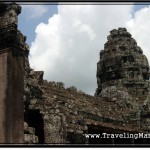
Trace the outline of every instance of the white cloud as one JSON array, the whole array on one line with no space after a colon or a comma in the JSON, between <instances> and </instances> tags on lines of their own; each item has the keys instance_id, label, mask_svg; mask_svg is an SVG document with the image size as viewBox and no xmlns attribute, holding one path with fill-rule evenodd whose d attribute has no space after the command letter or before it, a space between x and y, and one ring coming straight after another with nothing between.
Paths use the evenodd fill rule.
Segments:
<instances>
[{"instance_id":1,"label":"white cloud","mask_svg":"<svg viewBox=\"0 0 150 150\"><path fill-rule=\"evenodd\" d=\"M37 70L45 70L44 77L45 78L51 81L62 81L67 86L75 85L78 89L90 94L94 94L96 87L97 89L96 78L96 71L97 63L99 59L99 53L101 49L103 49L104 45L107 40L107 36L112 28L124 27L127 21L131 19L132 10L133 6L129 5L58 5L58 14L55 14L53 17L49 18L48 24L41 23L37 26L36 31L36 36L35 40L32 44L31 49L31 56L30 61L31 67Z\"/></svg>"},{"instance_id":2,"label":"white cloud","mask_svg":"<svg viewBox=\"0 0 150 150\"><path fill-rule=\"evenodd\" d=\"M26 17L27 15L28 19L32 19L37 18L42 16L46 13L48 12L48 8L46 6L42 5L21 5L22 8L25 13L26 11Z\"/></svg>"},{"instance_id":3,"label":"white cloud","mask_svg":"<svg viewBox=\"0 0 150 150\"><path fill-rule=\"evenodd\" d=\"M132 37L136 40L138 45L142 48L143 52L147 57L150 63L150 44L149 40L150 36L150 6L147 7L143 8L136 12L133 18L126 23L128 30L132 35Z\"/></svg>"}]
</instances>

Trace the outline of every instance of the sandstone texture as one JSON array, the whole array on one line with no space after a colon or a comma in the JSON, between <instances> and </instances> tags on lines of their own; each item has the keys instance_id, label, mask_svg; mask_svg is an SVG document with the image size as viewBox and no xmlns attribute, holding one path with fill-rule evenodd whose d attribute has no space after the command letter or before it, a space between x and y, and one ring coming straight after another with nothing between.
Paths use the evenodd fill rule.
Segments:
<instances>
[{"instance_id":1,"label":"sandstone texture","mask_svg":"<svg viewBox=\"0 0 150 150\"><path fill-rule=\"evenodd\" d=\"M66 89L63 82L48 81L43 79L44 71L34 71L30 66L28 58L29 48L27 44L25 43L26 37L21 34L17 29L4 35L1 29L0 31L1 37L6 38L0 46L3 51L7 45L4 41L9 41L10 39L8 35L16 34L21 48L24 52L21 56L24 58L21 62L23 61L23 72L22 76L23 84L23 90L22 92L23 98L19 100L22 101L24 105L23 112L24 110L24 119L22 116L22 125L24 122L24 131L22 128L22 133L24 133L24 144L48 144L52 145L81 144L118 144L116 143L125 144L150 144L150 139L141 139L138 141L134 139L129 140L125 139L120 141L109 139L104 141L96 139L92 140L92 139L85 138L85 134L114 133L150 133L150 98L149 63L141 48L137 44L135 40L125 28L120 28L111 30L106 42L104 45L104 50L100 50L100 59L97 65L97 88L94 96L84 93L73 86ZM13 23L16 27L16 20L15 14L20 13L21 9L19 5L12 3L13 11L7 12L12 14L12 18L7 17L7 15L4 15L7 8L9 11L10 4L0 4L0 17L2 21L0 24L0 29L3 28L3 29ZM5 120L5 115L3 111L4 95L1 95L0 116ZM1 91L5 89L8 85L2 82L4 86L0 85ZM2 55L0 55L0 64L6 58ZM5 134L2 129L2 125L0 123L0 133ZM0 66L7 75L6 68L1 65ZM13 50L14 54L21 54L17 50ZM0 78L6 78L0 74ZM17 71L15 75L20 75ZM14 106L14 108L18 108L18 106ZM14 83L19 83L14 80Z\"/></svg>"},{"instance_id":2,"label":"sandstone texture","mask_svg":"<svg viewBox=\"0 0 150 150\"><path fill-rule=\"evenodd\" d=\"M24 65L24 58L28 53L27 45L25 43L25 38L22 34L18 29L18 15L19 15L21 11L21 7L17 4L13 3L6 4L2 2L0 2L0 71L1 69L0 76L0 119L1 117L0 126L0 143L23 143L24 141L23 127L24 117L24 112L23 110L24 106L23 99L24 91L23 87Z\"/></svg>"},{"instance_id":3,"label":"sandstone texture","mask_svg":"<svg viewBox=\"0 0 150 150\"><path fill-rule=\"evenodd\" d=\"M29 110L38 110L42 114L44 125L44 143L55 144L61 143L64 144L74 143L79 144L86 144L90 142L82 135L89 133L90 126L98 126L101 128L106 128L110 131L115 133L116 132L137 133L141 132L145 133L149 133L149 94L149 65L146 57L131 35L125 28L119 28L111 31L103 50L100 51L100 60L97 64L97 79L98 87L94 96L89 95L77 90L75 87L65 88L62 82L47 81L42 79L43 72L34 72L31 68L25 81L31 83L29 87L28 86L30 97L27 98Z\"/></svg>"}]
</instances>

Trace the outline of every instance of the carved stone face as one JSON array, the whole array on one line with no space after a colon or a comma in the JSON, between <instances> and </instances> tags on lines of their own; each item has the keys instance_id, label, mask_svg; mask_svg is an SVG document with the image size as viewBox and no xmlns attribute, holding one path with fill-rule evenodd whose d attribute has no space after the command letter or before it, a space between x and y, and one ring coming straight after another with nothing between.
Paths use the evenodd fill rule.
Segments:
<instances>
[{"instance_id":1,"label":"carved stone face","mask_svg":"<svg viewBox=\"0 0 150 150\"><path fill-rule=\"evenodd\" d=\"M116 77L116 73L115 73L117 70L115 65L110 65L112 66L107 66L106 68L106 72L107 76L111 79L115 77Z\"/></svg>"},{"instance_id":2,"label":"carved stone face","mask_svg":"<svg viewBox=\"0 0 150 150\"><path fill-rule=\"evenodd\" d=\"M102 71L103 69L103 74L102 72L103 76L103 81L107 80L111 80L118 79L121 77L120 70L121 70L121 66L119 62L118 63L118 59L114 58L110 58L112 59L108 59L104 60L104 65Z\"/></svg>"},{"instance_id":3,"label":"carved stone face","mask_svg":"<svg viewBox=\"0 0 150 150\"><path fill-rule=\"evenodd\" d=\"M136 41L132 38L131 34L127 32L128 31L124 28L118 28L118 30L114 30L110 31L110 34L107 39L108 39L104 46L104 50L100 51L100 60L97 65L97 78L98 90L96 91L101 91L103 88L115 85L118 83L117 86L126 86L127 88L131 86L134 90L140 88L141 88L139 83L143 83L143 81L149 79L149 66L148 61L146 57L143 53L141 48L137 45Z\"/></svg>"}]
</instances>

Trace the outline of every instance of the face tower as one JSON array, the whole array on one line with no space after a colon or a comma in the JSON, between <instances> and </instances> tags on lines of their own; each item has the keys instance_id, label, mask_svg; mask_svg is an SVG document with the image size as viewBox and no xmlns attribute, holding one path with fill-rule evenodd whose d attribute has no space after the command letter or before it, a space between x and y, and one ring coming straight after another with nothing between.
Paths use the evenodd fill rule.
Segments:
<instances>
[{"instance_id":1,"label":"face tower","mask_svg":"<svg viewBox=\"0 0 150 150\"><path fill-rule=\"evenodd\" d=\"M107 41L104 46L104 50L100 50L100 59L98 63L97 64L97 83L98 87L95 94L96 96L110 98L114 97L118 97L123 94L122 91L125 91L131 98L132 96L133 101L137 100L139 104L140 103L144 103L143 102L146 98L149 92L149 66L148 61L141 48L137 45L136 41L132 37L130 33L124 28L118 28L118 30L114 29L110 31L110 35L107 37Z\"/></svg>"}]
</instances>

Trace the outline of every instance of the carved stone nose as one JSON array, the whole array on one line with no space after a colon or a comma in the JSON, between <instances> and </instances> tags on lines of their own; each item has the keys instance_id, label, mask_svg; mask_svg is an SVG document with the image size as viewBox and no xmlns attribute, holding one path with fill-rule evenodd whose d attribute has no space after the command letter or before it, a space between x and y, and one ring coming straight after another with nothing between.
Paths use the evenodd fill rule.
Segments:
<instances>
[{"instance_id":1,"label":"carved stone nose","mask_svg":"<svg viewBox=\"0 0 150 150\"><path fill-rule=\"evenodd\" d=\"M111 72L113 72L112 68L110 67L108 71Z\"/></svg>"}]
</instances>

